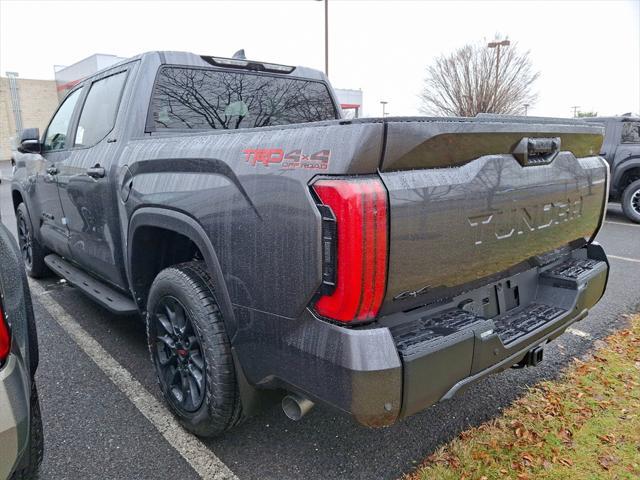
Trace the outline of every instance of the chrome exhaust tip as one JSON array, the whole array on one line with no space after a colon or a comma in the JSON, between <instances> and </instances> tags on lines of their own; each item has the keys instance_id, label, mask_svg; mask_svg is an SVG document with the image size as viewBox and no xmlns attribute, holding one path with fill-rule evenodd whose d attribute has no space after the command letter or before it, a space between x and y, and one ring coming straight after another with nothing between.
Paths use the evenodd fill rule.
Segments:
<instances>
[{"instance_id":1,"label":"chrome exhaust tip","mask_svg":"<svg viewBox=\"0 0 640 480\"><path fill-rule=\"evenodd\" d=\"M290 419L294 421L298 421L310 411L316 404L307 398L294 393L292 393L285 396L282 400L282 408L285 415Z\"/></svg>"}]
</instances>

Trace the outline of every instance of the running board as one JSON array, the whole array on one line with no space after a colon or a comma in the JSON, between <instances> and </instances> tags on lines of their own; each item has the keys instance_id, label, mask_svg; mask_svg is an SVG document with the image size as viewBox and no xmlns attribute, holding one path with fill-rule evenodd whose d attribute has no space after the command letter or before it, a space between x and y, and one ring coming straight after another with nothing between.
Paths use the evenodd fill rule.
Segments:
<instances>
[{"instance_id":1,"label":"running board","mask_svg":"<svg viewBox=\"0 0 640 480\"><path fill-rule=\"evenodd\" d=\"M45 263L54 273L66 279L69 283L78 289L111 312L118 315L131 315L139 313L137 306L132 299L118 292L107 285L84 272L59 256L55 254L50 254L45 257Z\"/></svg>"}]
</instances>

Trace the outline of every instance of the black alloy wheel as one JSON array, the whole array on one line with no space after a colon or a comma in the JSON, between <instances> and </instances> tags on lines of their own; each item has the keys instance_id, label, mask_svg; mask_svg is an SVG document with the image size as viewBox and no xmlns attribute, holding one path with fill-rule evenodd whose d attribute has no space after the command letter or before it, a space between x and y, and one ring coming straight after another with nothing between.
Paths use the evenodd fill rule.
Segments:
<instances>
[{"instance_id":1,"label":"black alloy wheel","mask_svg":"<svg viewBox=\"0 0 640 480\"><path fill-rule=\"evenodd\" d=\"M625 188L621 200L623 212L632 222L640 223L640 179L636 179Z\"/></svg>"},{"instance_id":2,"label":"black alloy wheel","mask_svg":"<svg viewBox=\"0 0 640 480\"><path fill-rule=\"evenodd\" d=\"M636 213L640 215L640 189L636 191L635 191L631 199L631 207Z\"/></svg>"},{"instance_id":3,"label":"black alloy wheel","mask_svg":"<svg viewBox=\"0 0 640 480\"><path fill-rule=\"evenodd\" d=\"M50 272L44 260L45 257L48 252L46 248L42 247L34 235L30 218L29 213L24 203L20 203L16 210L16 216L18 239L22 257L27 274L33 278L41 278L47 276Z\"/></svg>"},{"instance_id":4,"label":"black alloy wheel","mask_svg":"<svg viewBox=\"0 0 640 480\"><path fill-rule=\"evenodd\" d=\"M173 296L164 296L159 300L151 318L150 330L151 340L154 346L152 353L159 370L159 375L164 383L169 394L168 399L177 410L187 413L195 412L201 407L206 391L206 365L200 341L187 311L183 304Z\"/></svg>"},{"instance_id":5,"label":"black alloy wheel","mask_svg":"<svg viewBox=\"0 0 640 480\"><path fill-rule=\"evenodd\" d=\"M18 215L18 236L19 244L23 260L26 268L29 270L33 267L33 255L32 236L26 220L23 215Z\"/></svg>"},{"instance_id":6,"label":"black alloy wheel","mask_svg":"<svg viewBox=\"0 0 640 480\"><path fill-rule=\"evenodd\" d=\"M160 388L169 408L184 428L198 436L209 437L220 435L242 421L242 407L231 344L226 332L225 322L214 293L216 289L205 265L197 260L168 267L158 273L149 290L147 301L147 326L148 344Z\"/></svg>"}]
</instances>

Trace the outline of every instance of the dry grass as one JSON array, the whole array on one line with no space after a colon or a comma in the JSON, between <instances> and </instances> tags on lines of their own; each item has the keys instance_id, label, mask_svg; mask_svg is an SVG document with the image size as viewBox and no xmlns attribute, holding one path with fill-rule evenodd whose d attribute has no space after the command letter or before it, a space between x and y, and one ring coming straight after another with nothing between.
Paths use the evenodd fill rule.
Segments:
<instances>
[{"instance_id":1,"label":"dry grass","mask_svg":"<svg viewBox=\"0 0 640 480\"><path fill-rule=\"evenodd\" d=\"M640 479L640 314L631 318L629 328L607 338L603 347L599 349L587 361L575 360L562 379L539 384L505 411L502 417L481 426L462 433L459 437L435 452L415 471L405 476L406 480L456 479L599 479L603 478Z\"/></svg>"}]
</instances>

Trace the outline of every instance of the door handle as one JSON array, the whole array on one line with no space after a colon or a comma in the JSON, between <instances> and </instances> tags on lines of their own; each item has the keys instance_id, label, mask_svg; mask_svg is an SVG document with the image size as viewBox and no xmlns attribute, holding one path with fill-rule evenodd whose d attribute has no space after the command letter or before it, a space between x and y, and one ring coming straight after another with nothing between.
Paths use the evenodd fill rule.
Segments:
<instances>
[{"instance_id":1,"label":"door handle","mask_svg":"<svg viewBox=\"0 0 640 480\"><path fill-rule=\"evenodd\" d=\"M56 166L51 166L46 169L47 174L52 175L56 175L60 172L59 171Z\"/></svg>"},{"instance_id":2,"label":"door handle","mask_svg":"<svg viewBox=\"0 0 640 480\"><path fill-rule=\"evenodd\" d=\"M105 177L106 172L104 168L97 165L91 168L87 169L86 174L91 177L95 179L101 178Z\"/></svg>"}]
</instances>

